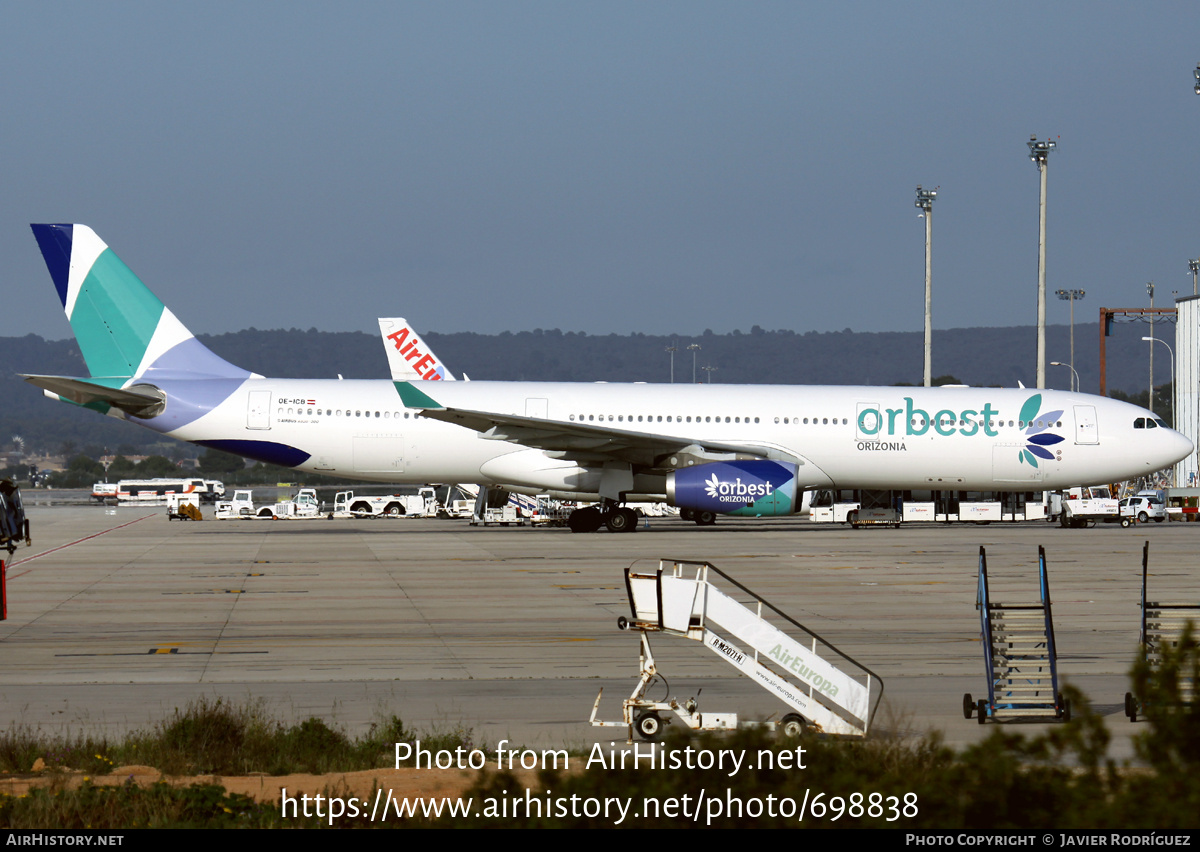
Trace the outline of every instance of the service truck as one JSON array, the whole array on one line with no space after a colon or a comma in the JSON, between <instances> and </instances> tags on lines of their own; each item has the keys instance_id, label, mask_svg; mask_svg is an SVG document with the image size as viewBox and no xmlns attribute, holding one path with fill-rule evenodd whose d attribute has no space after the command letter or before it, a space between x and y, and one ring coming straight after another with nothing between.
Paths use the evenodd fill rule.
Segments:
<instances>
[{"instance_id":1,"label":"service truck","mask_svg":"<svg viewBox=\"0 0 1200 852\"><path fill-rule=\"evenodd\" d=\"M332 516L336 518L353 517L435 517L440 506L434 488L426 486L419 489L417 495L389 495L379 496L357 495L352 491L338 492L335 496L334 510Z\"/></svg>"},{"instance_id":2,"label":"service truck","mask_svg":"<svg viewBox=\"0 0 1200 852\"><path fill-rule=\"evenodd\" d=\"M236 490L233 499L228 501L219 501L216 505L215 517L219 520L260 518L261 519L287 519L316 518L321 516L320 505L315 489L311 488L302 488L291 499L256 507L253 501L251 489Z\"/></svg>"},{"instance_id":3,"label":"service truck","mask_svg":"<svg viewBox=\"0 0 1200 852\"><path fill-rule=\"evenodd\" d=\"M1049 522L1058 519L1063 528L1082 528L1100 522L1116 522L1120 521L1119 502L1113 497L1109 486L1080 486L1054 492L1047 492L1047 506L1046 517Z\"/></svg>"}]
</instances>

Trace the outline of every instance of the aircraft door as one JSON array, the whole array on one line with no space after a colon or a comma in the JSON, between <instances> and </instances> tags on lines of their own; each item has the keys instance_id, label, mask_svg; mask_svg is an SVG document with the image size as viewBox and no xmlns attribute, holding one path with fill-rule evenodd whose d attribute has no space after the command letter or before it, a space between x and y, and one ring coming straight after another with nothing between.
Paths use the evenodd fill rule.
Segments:
<instances>
[{"instance_id":1,"label":"aircraft door","mask_svg":"<svg viewBox=\"0 0 1200 852\"><path fill-rule=\"evenodd\" d=\"M256 390L248 392L247 429L258 430L267 430L271 429L270 418L270 412L272 391L267 390Z\"/></svg>"},{"instance_id":2,"label":"aircraft door","mask_svg":"<svg viewBox=\"0 0 1200 852\"><path fill-rule=\"evenodd\" d=\"M1075 423L1075 444L1098 444L1098 425L1095 407L1090 405L1075 405L1074 409Z\"/></svg>"}]
</instances>

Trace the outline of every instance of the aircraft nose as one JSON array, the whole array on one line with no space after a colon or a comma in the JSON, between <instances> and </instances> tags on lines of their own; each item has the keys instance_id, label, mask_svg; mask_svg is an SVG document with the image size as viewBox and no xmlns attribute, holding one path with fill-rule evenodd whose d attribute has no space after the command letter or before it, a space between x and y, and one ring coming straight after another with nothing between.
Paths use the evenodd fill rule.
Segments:
<instances>
[{"instance_id":1,"label":"aircraft nose","mask_svg":"<svg viewBox=\"0 0 1200 852\"><path fill-rule=\"evenodd\" d=\"M1162 467L1173 465L1192 454L1194 447L1193 443L1188 437L1177 431L1168 428L1163 436L1166 439L1163 444L1164 456L1166 460Z\"/></svg>"},{"instance_id":2,"label":"aircraft nose","mask_svg":"<svg viewBox=\"0 0 1200 852\"><path fill-rule=\"evenodd\" d=\"M1181 433L1172 431L1174 432L1173 437L1176 441L1176 445L1175 449L1179 459L1185 458L1193 453L1195 446L1193 442L1187 437Z\"/></svg>"}]
</instances>

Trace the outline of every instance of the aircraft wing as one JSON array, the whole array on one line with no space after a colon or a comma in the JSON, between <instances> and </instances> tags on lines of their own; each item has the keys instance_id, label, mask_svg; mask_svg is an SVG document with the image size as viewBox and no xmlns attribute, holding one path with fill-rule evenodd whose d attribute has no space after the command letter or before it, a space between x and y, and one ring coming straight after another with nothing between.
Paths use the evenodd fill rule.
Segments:
<instances>
[{"instance_id":1,"label":"aircraft wing","mask_svg":"<svg viewBox=\"0 0 1200 852\"><path fill-rule=\"evenodd\" d=\"M558 421L484 411L444 407L407 382L395 382L405 406L419 409L422 416L462 426L480 433L485 439L509 442L551 453L555 457L581 462L624 461L644 470L669 470L688 465L687 459L705 459L718 457L765 458L803 463L792 454L770 447L747 443L690 439L647 432L622 429L606 425Z\"/></svg>"}]
</instances>

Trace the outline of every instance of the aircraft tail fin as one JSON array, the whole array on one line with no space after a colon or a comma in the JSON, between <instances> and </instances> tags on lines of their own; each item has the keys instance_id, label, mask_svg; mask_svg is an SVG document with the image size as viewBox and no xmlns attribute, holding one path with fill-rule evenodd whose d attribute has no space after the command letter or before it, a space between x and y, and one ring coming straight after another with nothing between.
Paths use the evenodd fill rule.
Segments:
<instances>
[{"instance_id":1,"label":"aircraft tail fin","mask_svg":"<svg viewBox=\"0 0 1200 852\"><path fill-rule=\"evenodd\" d=\"M78 224L32 224L32 229L92 378L121 379L192 376L244 378L251 374L221 359L201 344L143 283L89 227Z\"/></svg>"},{"instance_id":2,"label":"aircraft tail fin","mask_svg":"<svg viewBox=\"0 0 1200 852\"><path fill-rule=\"evenodd\" d=\"M378 318L382 339L388 359L392 381L433 380L456 380L442 362L429 348L407 321L403 318Z\"/></svg>"}]
</instances>

